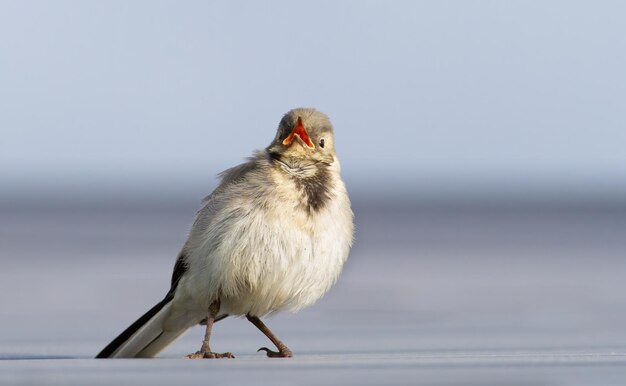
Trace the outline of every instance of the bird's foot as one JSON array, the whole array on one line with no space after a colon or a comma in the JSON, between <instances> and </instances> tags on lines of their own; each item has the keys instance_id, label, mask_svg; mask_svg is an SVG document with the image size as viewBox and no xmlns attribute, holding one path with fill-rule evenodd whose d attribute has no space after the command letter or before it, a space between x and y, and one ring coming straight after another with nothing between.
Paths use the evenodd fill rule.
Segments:
<instances>
[{"instance_id":1,"label":"bird's foot","mask_svg":"<svg viewBox=\"0 0 626 386\"><path fill-rule=\"evenodd\" d=\"M229 352L223 353L207 352L197 351L196 353L190 354L186 356L186 358L191 359L206 359L227 358L235 358L233 354Z\"/></svg>"},{"instance_id":2,"label":"bird's foot","mask_svg":"<svg viewBox=\"0 0 626 386\"><path fill-rule=\"evenodd\" d=\"M256 351L258 352L261 351L265 351L267 355L267 357L274 358L289 358L293 357L293 354L290 349L285 346L285 347L280 348L279 351L275 351L271 350L266 347L263 347Z\"/></svg>"}]
</instances>

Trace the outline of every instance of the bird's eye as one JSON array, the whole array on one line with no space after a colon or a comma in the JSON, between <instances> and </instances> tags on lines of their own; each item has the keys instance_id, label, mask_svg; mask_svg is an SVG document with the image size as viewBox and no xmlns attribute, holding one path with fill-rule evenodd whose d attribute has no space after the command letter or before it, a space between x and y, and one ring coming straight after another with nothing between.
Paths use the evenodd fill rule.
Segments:
<instances>
[{"instance_id":1,"label":"bird's eye","mask_svg":"<svg viewBox=\"0 0 626 386\"><path fill-rule=\"evenodd\" d=\"M325 140L323 137L321 140L320 138L319 145L322 148L324 148L325 144Z\"/></svg>"}]
</instances>

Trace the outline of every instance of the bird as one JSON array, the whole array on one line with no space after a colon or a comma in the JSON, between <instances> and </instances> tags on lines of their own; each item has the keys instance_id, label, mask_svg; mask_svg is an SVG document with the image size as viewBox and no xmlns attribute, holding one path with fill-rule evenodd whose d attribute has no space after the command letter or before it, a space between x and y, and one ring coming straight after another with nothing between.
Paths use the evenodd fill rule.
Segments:
<instances>
[{"instance_id":1,"label":"bird","mask_svg":"<svg viewBox=\"0 0 626 386\"><path fill-rule=\"evenodd\" d=\"M348 257L354 238L354 216L347 190L340 173L340 164L335 151L334 130L329 118L324 113L312 108L296 108L287 112L280 121L273 140L264 150L256 151L243 163L219 174L221 181L212 193L203 200L184 244L175 262L170 287L164 298L132 324L97 354L96 358L153 358L189 329L199 324L207 327L199 350L186 356L191 359L234 358L231 352L216 352L209 346L214 323L229 317L245 317L273 343L276 350L260 347L269 358L291 358L293 353L266 325L260 318L283 311L295 312L313 304L325 294L337 280Z\"/></svg>"}]
</instances>

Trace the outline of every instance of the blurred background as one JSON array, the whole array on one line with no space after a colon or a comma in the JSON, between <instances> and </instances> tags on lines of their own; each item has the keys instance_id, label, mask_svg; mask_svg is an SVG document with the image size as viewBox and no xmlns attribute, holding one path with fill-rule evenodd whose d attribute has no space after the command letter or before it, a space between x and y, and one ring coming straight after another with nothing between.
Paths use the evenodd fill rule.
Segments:
<instances>
[{"instance_id":1,"label":"blurred background","mask_svg":"<svg viewBox=\"0 0 626 386\"><path fill-rule=\"evenodd\" d=\"M624 348L626 311L626 113L626 4L618 1L472 1L310 1L306 2L146 1L0 1L0 299L1 307L0 358L92 357L119 332L165 294L172 265L201 199L217 185L216 174L269 144L282 114L296 106L313 106L328 114L334 123L342 171L353 201L357 226L356 243L340 283L316 306L299 314L279 316L270 322L298 354L313 355L356 353L614 352ZM265 341L242 321L225 322L216 329L217 345L246 357ZM162 355L176 358L196 349L203 333L199 327Z\"/></svg>"}]
</instances>

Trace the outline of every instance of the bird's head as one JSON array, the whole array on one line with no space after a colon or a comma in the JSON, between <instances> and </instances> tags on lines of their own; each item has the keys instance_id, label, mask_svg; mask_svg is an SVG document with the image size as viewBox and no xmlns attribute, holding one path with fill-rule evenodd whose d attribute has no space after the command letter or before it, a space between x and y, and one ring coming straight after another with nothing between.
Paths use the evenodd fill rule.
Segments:
<instances>
[{"instance_id":1,"label":"bird's head","mask_svg":"<svg viewBox=\"0 0 626 386\"><path fill-rule=\"evenodd\" d=\"M267 151L275 157L290 165L297 164L309 164L322 163L329 164L333 162L335 153L332 124L326 115L312 108L296 108L286 113L280 121L275 138L272 143L268 146Z\"/></svg>"}]
</instances>

